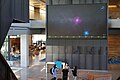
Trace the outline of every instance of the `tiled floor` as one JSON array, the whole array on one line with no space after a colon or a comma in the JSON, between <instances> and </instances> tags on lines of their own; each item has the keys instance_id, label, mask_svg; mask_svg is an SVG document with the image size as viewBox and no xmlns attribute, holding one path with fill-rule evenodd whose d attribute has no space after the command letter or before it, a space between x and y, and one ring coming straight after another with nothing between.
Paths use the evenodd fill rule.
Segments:
<instances>
[{"instance_id":1,"label":"tiled floor","mask_svg":"<svg viewBox=\"0 0 120 80\"><path fill-rule=\"evenodd\" d=\"M35 63L28 68L24 68L19 71L15 73L18 78L18 80L51 80L52 77L51 74L47 73L46 75L45 63L43 62L39 62L41 63ZM120 69L118 68L119 69L114 70L116 69L110 71L112 71L112 73L113 79L111 80L116 80L117 77L120 76ZM69 80L72 80L72 76L70 73L70 77ZM62 76L59 74L56 76L60 78ZM78 79L79 80L81 80L80 76ZM80 71L79 69L78 72Z\"/></svg>"}]
</instances>

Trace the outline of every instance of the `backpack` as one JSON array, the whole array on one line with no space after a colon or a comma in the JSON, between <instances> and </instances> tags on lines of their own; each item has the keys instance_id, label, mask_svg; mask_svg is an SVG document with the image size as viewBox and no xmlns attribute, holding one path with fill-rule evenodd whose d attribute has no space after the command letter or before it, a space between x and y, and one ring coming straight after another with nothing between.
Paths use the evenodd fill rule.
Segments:
<instances>
[{"instance_id":1,"label":"backpack","mask_svg":"<svg viewBox=\"0 0 120 80\"><path fill-rule=\"evenodd\" d=\"M52 69L54 68L51 68L50 70L50 74L53 75Z\"/></svg>"}]
</instances>

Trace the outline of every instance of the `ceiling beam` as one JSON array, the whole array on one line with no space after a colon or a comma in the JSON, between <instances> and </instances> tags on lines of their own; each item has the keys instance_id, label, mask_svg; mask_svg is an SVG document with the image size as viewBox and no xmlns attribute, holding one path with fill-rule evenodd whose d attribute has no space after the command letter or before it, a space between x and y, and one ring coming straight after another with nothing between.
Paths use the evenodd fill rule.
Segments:
<instances>
[{"instance_id":1,"label":"ceiling beam","mask_svg":"<svg viewBox=\"0 0 120 80\"><path fill-rule=\"evenodd\" d=\"M38 0L44 3L46 3L45 0Z\"/></svg>"}]
</instances>

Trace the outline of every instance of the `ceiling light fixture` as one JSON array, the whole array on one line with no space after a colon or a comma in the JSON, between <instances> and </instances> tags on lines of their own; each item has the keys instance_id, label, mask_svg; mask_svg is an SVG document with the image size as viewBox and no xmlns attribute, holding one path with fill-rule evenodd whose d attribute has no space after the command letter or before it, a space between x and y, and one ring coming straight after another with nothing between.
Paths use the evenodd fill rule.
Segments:
<instances>
[{"instance_id":1,"label":"ceiling light fixture","mask_svg":"<svg viewBox=\"0 0 120 80\"><path fill-rule=\"evenodd\" d=\"M117 8L117 5L110 5L107 7L112 8Z\"/></svg>"}]
</instances>

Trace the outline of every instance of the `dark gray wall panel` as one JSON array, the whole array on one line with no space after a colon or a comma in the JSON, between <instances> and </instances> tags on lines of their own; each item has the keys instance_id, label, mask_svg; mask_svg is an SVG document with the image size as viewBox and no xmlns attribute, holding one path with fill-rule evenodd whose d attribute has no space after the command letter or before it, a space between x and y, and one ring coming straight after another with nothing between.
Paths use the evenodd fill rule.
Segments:
<instances>
[{"instance_id":1,"label":"dark gray wall panel","mask_svg":"<svg viewBox=\"0 0 120 80\"><path fill-rule=\"evenodd\" d=\"M93 58L94 59L93 62L93 69L95 70L99 70L100 69L99 65L100 67L99 59L100 61L99 56L100 55L94 55Z\"/></svg>"},{"instance_id":2,"label":"dark gray wall panel","mask_svg":"<svg viewBox=\"0 0 120 80\"><path fill-rule=\"evenodd\" d=\"M79 0L80 2L80 4L85 4L85 0Z\"/></svg>"},{"instance_id":3,"label":"dark gray wall panel","mask_svg":"<svg viewBox=\"0 0 120 80\"><path fill-rule=\"evenodd\" d=\"M100 3L100 0L94 0L94 3Z\"/></svg>"},{"instance_id":4,"label":"dark gray wall panel","mask_svg":"<svg viewBox=\"0 0 120 80\"><path fill-rule=\"evenodd\" d=\"M22 18L25 22L29 22L29 0L22 0L23 9L22 10L23 13L22 14L23 17Z\"/></svg>"},{"instance_id":5,"label":"dark gray wall panel","mask_svg":"<svg viewBox=\"0 0 120 80\"><path fill-rule=\"evenodd\" d=\"M92 55L88 54L86 56L86 69L92 69L93 68L92 64L93 65L92 59L93 59Z\"/></svg>"},{"instance_id":6,"label":"dark gray wall panel","mask_svg":"<svg viewBox=\"0 0 120 80\"><path fill-rule=\"evenodd\" d=\"M59 41L57 40L59 39L54 39L56 40L52 40L52 44L53 46L57 46Z\"/></svg>"},{"instance_id":7,"label":"dark gray wall panel","mask_svg":"<svg viewBox=\"0 0 120 80\"><path fill-rule=\"evenodd\" d=\"M65 46L65 42L66 43L64 39L60 39L62 40L59 40L59 46Z\"/></svg>"},{"instance_id":8,"label":"dark gray wall panel","mask_svg":"<svg viewBox=\"0 0 120 80\"><path fill-rule=\"evenodd\" d=\"M29 0L12 0L12 8L13 14L13 18L24 22L29 22Z\"/></svg>"},{"instance_id":9,"label":"dark gray wall panel","mask_svg":"<svg viewBox=\"0 0 120 80\"><path fill-rule=\"evenodd\" d=\"M53 57L52 53L50 53L46 55L46 61L48 62L52 62L53 61Z\"/></svg>"},{"instance_id":10,"label":"dark gray wall panel","mask_svg":"<svg viewBox=\"0 0 120 80\"><path fill-rule=\"evenodd\" d=\"M52 53L52 46L46 46L46 50L47 54L48 54Z\"/></svg>"},{"instance_id":11,"label":"dark gray wall panel","mask_svg":"<svg viewBox=\"0 0 120 80\"><path fill-rule=\"evenodd\" d=\"M22 0L14 0L14 5L13 3L14 7L14 18L22 20L20 19L22 19L21 15L22 17L22 7L21 3L22 5ZM16 7L15 8L15 6L16 6ZM18 11L18 9L19 9L19 10Z\"/></svg>"},{"instance_id":12,"label":"dark gray wall panel","mask_svg":"<svg viewBox=\"0 0 120 80\"><path fill-rule=\"evenodd\" d=\"M93 0L86 0L86 3L91 4L89 3L93 3Z\"/></svg>"},{"instance_id":13,"label":"dark gray wall panel","mask_svg":"<svg viewBox=\"0 0 120 80\"><path fill-rule=\"evenodd\" d=\"M66 46L66 54L72 54L72 46Z\"/></svg>"},{"instance_id":14,"label":"dark gray wall panel","mask_svg":"<svg viewBox=\"0 0 120 80\"><path fill-rule=\"evenodd\" d=\"M79 63L79 54L72 54L72 67L77 66L79 69L80 64Z\"/></svg>"},{"instance_id":15,"label":"dark gray wall panel","mask_svg":"<svg viewBox=\"0 0 120 80\"><path fill-rule=\"evenodd\" d=\"M101 3L108 3L108 0L101 0Z\"/></svg>"},{"instance_id":16,"label":"dark gray wall panel","mask_svg":"<svg viewBox=\"0 0 120 80\"><path fill-rule=\"evenodd\" d=\"M64 63L65 61L65 54L59 54L59 60L63 61Z\"/></svg>"},{"instance_id":17,"label":"dark gray wall panel","mask_svg":"<svg viewBox=\"0 0 120 80\"><path fill-rule=\"evenodd\" d=\"M53 40L51 39L47 39L46 41L46 45L52 46L53 42Z\"/></svg>"},{"instance_id":18,"label":"dark gray wall panel","mask_svg":"<svg viewBox=\"0 0 120 80\"><path fill-rule=\"evenodd\" d=\"M71 54L66 54L66 61L69 65L71 68L72 64L72 60L71 62L72 58Z\"/></svg>"},{"instance_id":19,"label":"dark gray wall panel","mask_svg":"<svg viewBox=\"0 0 120 80\"><path fill-rule=\"evenodd\" d=\"M108 61L106 59L107 56L103 55L100 55L101 60L100 67L101 70L106 70L107 68L107 63Z\"/></svg>"},{"instance_id":20,"label":"dark gray wall panel","mask_svg":"<svg viewBox=\"0 0 120 80\"><path fill-rule=\"evenodd\" d=\"M58 50L58 46L54 46L52 47L53 49L53 61L57 61L58 59L58 53L59 55Z\"/></svg>"},{"instance_id":21,"label":"dark gray wall panel","mask_svg":"<svg viewBox=\"0 0 120 80\"><path fill-rule=\"evenodd\" d=\"M71 46L72 44L72 40L67 40L66 42L66 46Z\"/></svg>"},{"instance_id":22,"label":"dark gray wall panel","mask_svg":"<svg viewBox=\"0 0 120 80\"><path fill-rule=\"evenodd\" d=\"M78 40L78 46L84 46L84 43L83 42L85 41L81 40Z\"/></svg>"},{"instance_id":23,"label":"dark gray wall panel","mask_svg":"<svg viewBox=\"0 0 120 80\"><path fill-rule=\"evenodd\" d=\"M107 47L108 45L108 41L106 40L102 40L101 44Z\"/></svg>"},{"instance_id":24,"label":"dark gray wall panel","mask_svg":"<svg viewBox=\"0 0 120 80\"><path fill-rule=\"evenodd\" d=\"M78 54L78 50L76 45L72 46L72 54Z\"/></svg>"},{"instance_id":25,"label":"dark gray wall panel","mask_svg":"<svg viewBox=\"0 0 120 80\"><path fill-rule=\"evenodd\" d=\"M79 0L73 0L73 4L79 4Z\"/></svg>"},{"instance_id":26,"label":"dark gray wall panel","mask_svg":"<svg viewBox=\"0 0 120 80\"><path fill-rule=\"evenodd\" d=\"M93 42L93 46L97 47L100 46L101 46L101 40L94 40Z\"/></svg>"},{"instance_id":27,"label":"dark gray wall panel","mask_svg":"<svg viewBox=\"0 0 120 80\"><path fill-rule=\"evenodd\" d=\"M59 53L61 54L65 54L64 48L66 47L63 46L59 46Z\"/></svg>"},{"instance_id":28,"label":"dark gray wall panel","mask_svg":"<svg viewBox=\"0 0 120 80\"><path fill-rule=\"evenodd\" d=\"M96 69L94 70L98 69L96 70L101 69L108 69L106 68L107 66L107 62L104 62L104 64L103 62L104 66L100 65L102 64L102 60L103 59L107 61L107 57L104 57L99 55L103 55L105 56L107 53L107 40L81 40L75 39L77 40L71 39L72 40L64 39L49 39L51 40L47 40L50 45L51 43L51 49L53 50L48 50L48 52L51 51L53 55L54 58L53 59L54 61L58 59L57 58L62 61L65 62L69 63L70 67L74 67L72 66L76 65L79 67L77 68L86 69ZM52 48L53 46L54 48L54 49ZM54 54L57 53L59 54ZM56 46L57 45L59 46Z\"/></svg>"},{"instance_id":29,"label":"dark gray wall panel","mask_svg":"<svg viewBox=\"0 0 120 80\"><path fill-rule=\"evenodd\" d=\"M11 7L12 9L11 5L11 1L9 0L0 0L1 1L0 6L0 48L1 48L3 43L8 31L13 19L12 14Z\"/></svg>"},{"instance_id":30,"label":"dark gray wall panel","mask_svg":"<svg viewBox=\"0 0 120 80\"><path fill-rule=\"evenodd\" d=\"M53 48L53 52L54 54L58 54L58 48L60 47L56 46L51 47Z\"/></svg>"},{"instance_id":31,"label":"dark gray wall panel","mask_svg":"<svg viewBox=\"0 0 120 80\"><path fill-rule=\"evenodd\" d=\"M52 0L52 1L54 5L61 4L68 4L68 0Z\"/></svg>"},{"instance_id":32,"label":"dark gray wall panel","mask_svg":"<svg viewBox=\"0 0 120 80\"><path fill-rule=\"evenodd\" d=\"M59 58L61 61L65 61L65 47L63 46L59 46Z\"/></svg>"},{"instance_id":33,"label":"dark gray wall panel","mask_svg":"<svg viewBox=\"0 0 120 80\"><path fill-rule=\"evenodd\" d=\"M85 54L80 54L80 69L85 69Z\"/></svg>"},{"instance_id":34,"label":"dark gray wall panel","mask_svg":"<svg viewBox=\"0 0 120 80\"><path fill-rule=\"evenodd\" d=\"M58 61L58 53L53 53L53 62L56 61Z\"/></svg>"}]
</instances>

